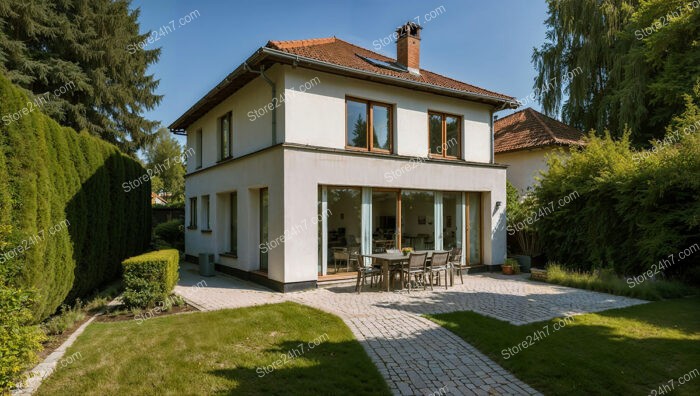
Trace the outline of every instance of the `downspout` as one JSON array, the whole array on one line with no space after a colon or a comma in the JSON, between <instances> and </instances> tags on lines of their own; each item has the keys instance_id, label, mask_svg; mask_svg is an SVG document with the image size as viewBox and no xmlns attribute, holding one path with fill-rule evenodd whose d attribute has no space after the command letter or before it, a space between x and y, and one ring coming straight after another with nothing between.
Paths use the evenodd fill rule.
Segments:
<instances>
[{"instance_id":1,"label":"downspout","mask_svg":"<svg viewBox=\"0 0 700 396\"><path fill-rule=\"evenodd\" d=\"M493 120L494 112L492 108L490 111L490 163L493 164L495 163L494 152L494 122Z\"/></svg>"},{"instance_id":2,"label":"downspout","mask_svg":"<svg viewBox=\"0 0 700 396\"><path fill-rule=\"evenodd\" d=\"M276 97L276 84L264 74L265 68L263 64L259 71L253 70L246 62L244 65L244 70L257 74L259 74L271 87L273 102ZM272 145L274 146L277 142L277 136L276 129L277 125L276 120L276 114L277 105L273 105L272 112Z\"/></svg>"}]
</instances>

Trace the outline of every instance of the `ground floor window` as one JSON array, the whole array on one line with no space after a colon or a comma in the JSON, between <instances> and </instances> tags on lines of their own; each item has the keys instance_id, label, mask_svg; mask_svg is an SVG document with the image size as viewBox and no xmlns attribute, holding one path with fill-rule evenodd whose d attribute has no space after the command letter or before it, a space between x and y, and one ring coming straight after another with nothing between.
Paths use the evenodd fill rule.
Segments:
<instances>
[{"instance_id":1,"label":"ground floor window","mask_svg":"<svg viewBox=\"0 0 700 396\"><path fill-rule=\"evenodd\" d=\"M237 239L238 231L238 212L237 208L238 204L237 194L238 193L234 192L230 194L230 244L229 251L232 255L237 256L238 250L238 237Z\"/></svg>"},{"instance_id":2,"label":"ground floor window","mask_svg":"<svg viewBox=\"0 0 700 396\"><path fill-rule=\"evenodd\" d=\"M260 271L268 271L268 257L269 235L268 222L269 224L268 210L269 200L267 188L262 188L259 193L259 207L260 211L259 215L260 245Z\"/></svg>"},{"instance_id":3,"label":"ground floor window","mask_svg":"<svg viewBox=\"0 0 700 396\"><path fill-rule=\"evenodd\" d=\"M416 250L449 250L456 247L463 249L463 261L472 264L482 264L482 221L481 192L469 192L440 191L321 186L319 193L319 215L323 222L319 224L319 274L323 275L354 270L357 263L356 255L384 252L388 250L410 247Z\"/></svg>"}]
</instances>

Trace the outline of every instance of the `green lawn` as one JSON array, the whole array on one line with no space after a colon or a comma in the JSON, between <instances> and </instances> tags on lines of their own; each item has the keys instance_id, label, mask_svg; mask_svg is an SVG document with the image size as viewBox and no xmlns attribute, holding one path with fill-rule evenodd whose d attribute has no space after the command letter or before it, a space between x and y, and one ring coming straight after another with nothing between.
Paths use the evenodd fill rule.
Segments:
<instances>
[{"instance_id":1,"label":"green lawn","mask_svg":"<svg viewBox=\"0 0 700 396\"><path fill-rule=\"evenodd\" d=\"M349 329L338 317L294 303L285 303L240 309L166 316L147 320L140 324L135 321L91 324L65 355L74 357L72 363L59 364L59 368L39 389L38 395L149 395L174 394L183 395L206 394L268 395L322 394L349 395L369 394L386 396L390 393L383 379ZM276 363L276 368L269 366L266 374L264 367Z\"/></svg>"},{"instance_id":2,"label":"green lawn","mask_svg":"<svg viewBox=\"0 0 700 396\"><path fill-rule=\"evenodd\" d=\"M560 320L517 326L471 312L460 312L435 315L430 318L458 335L493 359L525 382L547 395L588 395L592 394L631 395L649 395L654 388L660 395L659 386L674 379L675 395L700 395L700 375L695 371L694 378L682 385L676 379L700 367L700 297L695 297L649 303L637 306L578 316L558 331L554 330L555 323L559 326ZM545 326L549 326L549 335L533 340L533 335L539 330L546 331ZM507 350L525 341L529 346L516 353Z\"/></svg>"}]
</instances>

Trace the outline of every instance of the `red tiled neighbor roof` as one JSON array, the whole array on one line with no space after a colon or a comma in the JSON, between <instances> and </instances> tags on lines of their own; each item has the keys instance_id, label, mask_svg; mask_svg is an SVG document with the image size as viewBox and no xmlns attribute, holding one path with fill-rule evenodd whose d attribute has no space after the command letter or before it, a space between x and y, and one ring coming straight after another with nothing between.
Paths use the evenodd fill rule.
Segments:
<instances>
[{"instance_id":1,"label":"red tiled neighbor roof","mask_svg":"<svg viewBox=\"0 0 700 396\"><path fill-rule=\"evenodd\" d=\"M495 121L494 126L494 153L500 153L556 145L582 145L584 134L580 131L559 121L545 115L530 108L522 110Z\"/></svg>"},{"instance_id":2,"label":"red tiled neighbor roof","mask_svg":"<svg viewBox=\"0 0 700 396\"><path fill-rule=\"evenodd\" d=\"M404 71L398 71L375 65L362 58L369 58L393 64L396 60L355 45L334 37L303 40L283 41L269 41L266 47L317 60L351 68L408 80L462 91L507 100L514 100L513 97L481 88L434 73L424 69L420 69L420 76Z\"/></svg>"}]
</instances>

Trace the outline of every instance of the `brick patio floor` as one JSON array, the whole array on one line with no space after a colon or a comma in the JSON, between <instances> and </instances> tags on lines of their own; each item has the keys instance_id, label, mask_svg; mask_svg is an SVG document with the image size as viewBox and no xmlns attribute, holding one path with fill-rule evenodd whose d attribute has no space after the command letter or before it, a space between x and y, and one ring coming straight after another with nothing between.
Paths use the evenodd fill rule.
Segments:
<instances>
[{"instance_id":1,"label":"brick patio floor","mask_svg":"<svg viewBox=\"0 0 700 396\"><path fill-rule=\"evenodd\" d=\"M457 278L455 286L446 289L436 286L434 291L382 292L372 289L359 295L354 292L354 285L344 285L302 292L284 294L273 292L252 283L218 273L214 278L203 278L198 275L196 266L185 264L181 268L180 281L175 291L199 309L212 310L293 301L326 311L341 317L350 328L386 380L395 395L427 395L438 392L459 395L519 395L540 393L521 381L457 336L420 315L469 310L518 325L571 315L624 307L640 304L645 301L530 281L519 277L488 274L465 276L463 285Z\"/></svg>"}]
</instances>

